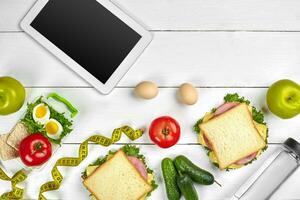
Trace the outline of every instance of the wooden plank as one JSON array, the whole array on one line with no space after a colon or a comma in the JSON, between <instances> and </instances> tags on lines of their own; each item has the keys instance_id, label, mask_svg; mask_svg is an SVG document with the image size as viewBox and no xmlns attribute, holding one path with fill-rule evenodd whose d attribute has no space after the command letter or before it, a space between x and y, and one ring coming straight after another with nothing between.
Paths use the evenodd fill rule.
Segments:
<instances>
[{"instance_id":1,"label":"wooden plank","mask_svg":"<svg viewBox=\"0 0 300 200\"><path fill-rule=\"evenodd\" d=\"M289 78L300 81L300 60L299 56L300 48L300 33L260 33L238 32L223 33L219 32L215 33L201 32L185 32L175 33L169 32L167 33L156 33L152 42L142 55L118 85L123 87L134 86L140 81L145 80L152 80L161 86L177 86L186 81L192 82L198 86L211 86L215 87L222 86L267 86L276 80L283 78ZM0 75L10 75L15 77L28 86L46 87L51 86L88 86L88 84L80 78L51 54L24 33L2 33L0 36Z\"/></svg>"},{"instance_id":2,"label":"wooden plank","mask_svg":"<svg viewBox=\"0 0 300 200\"><path fill-rule=\"evenodd\" d=\"M84 88L78 89L74 88L64 89L53 89L33 89L28 92L28 99L31 100L43 94L54 91L61 94L73 102L80 111L74 123L74 132L63 142L68 143L78 143L83 141L93 134L100 133L109 137L113 129L119 126L127 124L137 128L145 128L145 136L136 141L138 143L151 143L148 134L148 127L153 119L159 116L166 115L173 116L181 124L182 134L179 143L183 144L192 143L197 143L197 136L193 131L193 126L196 121L213 108L219 106L223 101L223 97L228 93L238 93L246 97L259 109L265 106L265 97L266 89L256 88L204 88L199 88L199 100L197 104L193 106L185 106L179 103L176 98L176 88L170 89L160 89L159 96L152 100L141 100L134 97L132 93L134 89L122 88L117 89L107 96L103 96L91 88ZM300 141L299 128L299 116L289 120L282 120L269 113L264 114L269 127L269 143L280 143L290 136ZM0 118L1 133L5 133L9 131L17 121L24 113L25 106L16 114ZM130 140L124 136L120 142L130 142Z\"/></svg>"},{"instance_id":3,"label":"wooden plank","mask_svg":"<svg viewBox=\"0 0 300 200\"><path fill-rule=\"evenodd\" d=\"M27 0L23 1L13 0L1 0L0 3L0 32L3 31L21 31L19 24L22 19L33 5L35 1L36 0Z\"/></svg>"},{"instance_id":4,"label":"wooden plank","mask_svg":"<svg viewBox=\"0 0 300 200\"><path fill-rule=\"evenodd\" d=\"M141 151L146 157L148 164L156 172L156 179L159 185L158 189L153 193L149 199L166 199L165 190L163 180L161 173L160 164L161 160L165 157L175 157L176 155L183 154L190 158L195 163L205 169L209 170L222 185L222 187L220 187L215 184L208 186L195 185L201 199L221 199L230 198L239 187L254 172L258 169L261 165L272 153L276 152L278 145L271 145L267 151L256 161L249 165L241 169L228 172L219 170L211 165L207 158L205 151L196 145L190 145L176 146L172 148L172 152L170 149L159 149L154 146L140 145ZM65 178L59 191L50 192L45 195L50 199L75 199L88 199L89 193L82 184L81 175L87 165L91 163L99 157L105 155L109 149L117 149L121 147L120 145L114 145L108 148L104 148L96 145L89 145L90 153L87 159L77 167L73 168L68 168L60 167L60 169ZM26 182L26 199L36 199L40 185L50 179L50 171L56 159L65 156L77 156L78 145L63 145L59 152L51 159L45 168L38 172L32 172ZM299 169L278 191L273 197L272 199L293 199L300 196L300 192L296 188L295 183L299 182L297 178L300 174ZM5 183L1 183L0 193L7 190ZM289 182L293 180L295 182Z\"/></svg>"},{"instance_id":5,"label":"wooden plank","mask_svg":"<svg viewBox=\"0 0 300 200\"><path fill-rule=\"evenodd\" d=\"M209 1L203 0L187 0L183 1L179 0L154 0L150 1L132 0L113 0L116 4L129 14L142 23L151 30L265 30L300 31L299 9L300 3L298 0L290 0L280 1L266 0L262 1L258 0L248 0L242 1L228 0L224 1L216 0ZM20 29L18 25L20 21L32 5L34 4L35 0L28 0L24 1L14 0L0 0L0 31L19 31Z\"/></svg>"}]
</instances>

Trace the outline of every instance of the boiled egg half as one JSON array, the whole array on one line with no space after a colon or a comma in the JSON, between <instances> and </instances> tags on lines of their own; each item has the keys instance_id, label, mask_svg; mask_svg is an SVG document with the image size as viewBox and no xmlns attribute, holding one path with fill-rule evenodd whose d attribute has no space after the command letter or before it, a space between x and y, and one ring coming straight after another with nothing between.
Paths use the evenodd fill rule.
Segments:
<instances>
[{"instance_id":1,"label":"boiled egg half","mask_svg":"<svg viewBox=\"0 0 300 200\"><path fill-rule=\"evenodd\" d=\"M63 128L61 124L57 120L53 119L50 119L47 123L46 121L45 128L47 136L53 139L59 139L61 135L62 131L63 133Z\"/></svg>"},{"instance_id":2,"label":"boiled egg half","mask_svg":"<svg viewBox=\"0 0 300 200\"><path fill-rule=\"evenodd\" d=\"M41 104L36 105L33 110L33 118L35 122L40 122L38 123L44 124L49 120L50 116L50 111L48 106L43 103L39 103Z\"/></svg>"}]
</instances>

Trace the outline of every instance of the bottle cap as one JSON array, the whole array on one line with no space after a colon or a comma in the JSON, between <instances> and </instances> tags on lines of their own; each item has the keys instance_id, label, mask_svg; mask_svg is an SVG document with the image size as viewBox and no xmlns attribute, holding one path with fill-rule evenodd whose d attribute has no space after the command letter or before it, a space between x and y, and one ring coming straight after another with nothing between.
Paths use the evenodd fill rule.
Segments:
<instances>
[{"instance_id":1,"label":"bottle cap","mask_svg":"<svg viewBox=\"0 0 300 200\"><path fill-rule=\"evenodd\" d=\"M285 148L286 147L289 150L296 154L298 157L299 159L300 157L300 145L296 140L292 138L288 138L283 144Z\"/></svg>"}]
</instances>

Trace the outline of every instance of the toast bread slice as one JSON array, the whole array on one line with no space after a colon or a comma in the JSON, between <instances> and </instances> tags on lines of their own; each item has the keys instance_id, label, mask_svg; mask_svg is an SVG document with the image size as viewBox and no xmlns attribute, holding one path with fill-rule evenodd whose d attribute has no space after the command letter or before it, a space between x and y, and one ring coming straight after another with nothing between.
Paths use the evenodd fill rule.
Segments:
<instances>
[{"instance_id":1,"label":"toast bread slice","mask_svg":"<svg viewBox=\"0 0 300 200\"><path fill-rule=\"evenodd\" d=\"M0 159L4 161L13 159L19 157L19 154L17 150L16 150L5 142L7 142L7 137L8 139L9 134L4 134L6 135L0 135Z\"/></svg>"},{"instance_id":2,"label":"toast bread slice","mask_svg":"<svg viewBox=\"0 0 300 200\"><path fill-rule=\"evenodd\" d=\"M13 128L10 133L7 139L7 144L8 144L15 149L18 150L21 142L23 139L30 135L26 127L22 122L18 122Z\"/></svg>"}]
</instances>

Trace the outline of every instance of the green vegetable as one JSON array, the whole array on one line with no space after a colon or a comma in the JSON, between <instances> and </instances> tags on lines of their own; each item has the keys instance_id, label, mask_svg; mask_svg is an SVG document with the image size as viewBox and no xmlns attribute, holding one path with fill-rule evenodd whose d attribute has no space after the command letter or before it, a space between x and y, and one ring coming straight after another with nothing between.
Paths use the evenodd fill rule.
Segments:
<instances>
[{"instance_id":1,"label":"green vegetable","mask_svg":"<svg viewBox=\"0 0 300 200\"><path fill-rule=\"evenodd\" d=\"M256 111L258 110L254 107L252 107L252 114L253 120L257 122L258 123L262 124L266 124L266 122L264 120L264 116L262 112L260 111Z\"/></svg>"},{"instance_id":2,"label":"green vegetable","mask_svg":"<svg viewBox=\"0 0 300 200\"><path fill-rule=\"evenodd\" d=\"M177 185L176 180L178 176L178 174L173 162L170 158L164 158L162 161L161 166L165 184L166 188L167 196L169 200L179 200L181 196L180 191Z\"/></svg>"},{"instance_id":3,"label":"green vegetable","mask_svg":"<svg viewBox=\"0 0 300 200\"><path fill-rule=\"evenodd\" d=\"M199 134L201 130L200 129L199 125L203 122L203 118L202 118L198 120L193 127L194 132L197 134Z\"/></svg>"},{"instance_id":4,"label":"green vegetable","mask_svg":"<svg viewBox=\"0 0 300 200\"><path fill-rule=\"evenodd\" d=\"M140 154L140 149L137 147L133 145L128 145L128 144L124 146L123 145L122 149L127 156L134 156L138 158L141 158L144 162L144 158L145 159L143 155Z\"/></svg>"},{"instance_id":5,"label":"green vegetable","mask_svg":"<svg viewBox=\"0 0 300 200\"><path fill-rule=\"evenodd\" d=\"M55 99L55 100L60 102L66 105L66 106L71 113L71 117L73 118L74 117L78 114L78 111L68 100L61 96L56 93L50 93L47 97L47 98L51 98Z\"/></svg>"},{"instance_id":6,"label":"green vegetable","mask_svg":"<svg viewBox=\"0 0 300 200\"><path fill-rule=\"evenodd\" d=\"M154 190L158 188L158 186L155 181L156 180L152 180L151 183L152 191L150 191L147 195L147 197L151 196L151 194Z\"/></svg>"},{"instance_id":7,"label":"green vegetable","mask_svg":"<svg viewBox=\"0 0 300 200\"><path fill-rule=\"evenodd\" d=\"M184 174L182 175L180 175L177 179L177 184L179 188L185 199L186 200L198 200L198 195L196 190L191 179L188 175Z\"/></svg>"},{"instance_id":8,"label":"green vegetable","mask_svg":"<svg viewBox=\"0 0 300 200\"><path fill-rule=\"evenodd\" d=\"M243 97L241 97L236 93L232 94L227 94L224 98L224 102L233 102L246 103L248 106L250 103L251 102Z\"/></svg>"},{"instance_id":9,"label":"green vegetable","mask_svg":"<svg viewBox=\"0 0 300 200\"><path fill-rule=\"evenodd\" d=\"M24 117L21 120L25 125L30 133L36 133L38 132L42 134L46 137L53 143L61 145L61 140L72 131L72 124L73 122L66 118L63 113L58 112L48 104L42 100L42 96L34 102L32 103L27 104L27 110ZM50 118L56 119L62 126L63 127L63 131L59 139L53 139L47 136L44 126L38 122L35 122L33 118L33 111L34 107L41 103L43 103L49 107L50 113Z\"/></svg>"},{"instance_id":10,"label":"green vegetable","mask_svg":"<svg viewBox=\"0 0 300 200\"><path fill-rule=\"evenodd\" d=\"M205 170L200 168L193 163L186 157L182 155L178 155L174 160L174 163L176 168L180 173L184 173L190 176L192 180L200 184L206 185L210 185L214 183L214 177L212 174Z\"/></svg>"}]
</instances>

